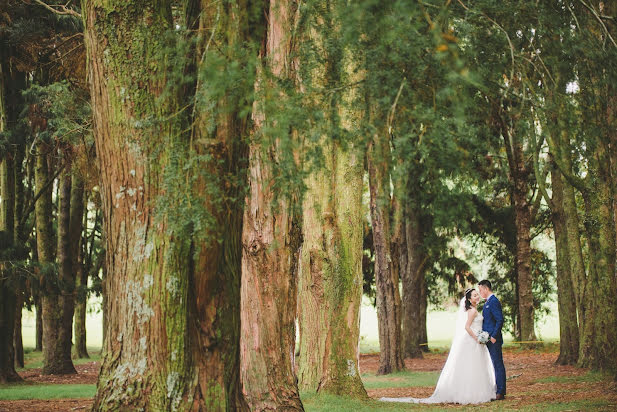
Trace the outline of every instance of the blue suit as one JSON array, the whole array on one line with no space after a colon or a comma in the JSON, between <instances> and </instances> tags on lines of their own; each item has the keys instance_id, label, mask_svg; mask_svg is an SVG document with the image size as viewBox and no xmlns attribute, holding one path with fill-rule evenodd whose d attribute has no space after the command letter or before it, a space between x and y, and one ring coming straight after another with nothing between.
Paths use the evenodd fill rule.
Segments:
<instances>
[{"instance_id":1,"label":"blue suit","mask_svg":"<svg viewBox=\"0 0 617 412\"><path fill-rule=\"evenodd\" d=\"M496 339L496 343L488 342L487 345L494 367L496 380L497 394L501 394L505 396L506 392L506 375L502 352L503 339L501 330L503 325L503 315L501 303L493 294L485 303L482 312L483 318L483 330L489 333L490 336Z\"/></svg>"}]
</instances>

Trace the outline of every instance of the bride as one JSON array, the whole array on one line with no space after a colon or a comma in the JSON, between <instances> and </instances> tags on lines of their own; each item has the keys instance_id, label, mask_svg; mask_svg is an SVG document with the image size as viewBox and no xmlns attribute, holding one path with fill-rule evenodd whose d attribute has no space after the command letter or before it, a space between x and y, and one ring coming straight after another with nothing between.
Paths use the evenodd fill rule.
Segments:
<instances>
[{"instance_id":1,"label":"bride","mask_svg":"<svg viewBox=\"0 0 617 412\"><path fill-rule=\"evenodd\" d=\"M450 351L445 365L442 370L434 392L429 398L418 399L414 398L380 398L381 401L416 403L454 403L467 404L488 402L496 398L496 385L493 365L486 345L478 343L478 335L482 330L482 316L477 310L477 305L480 300L480 294L474 289L468 289L460 303L455 332Z\"/></svg>"}]
</instances>

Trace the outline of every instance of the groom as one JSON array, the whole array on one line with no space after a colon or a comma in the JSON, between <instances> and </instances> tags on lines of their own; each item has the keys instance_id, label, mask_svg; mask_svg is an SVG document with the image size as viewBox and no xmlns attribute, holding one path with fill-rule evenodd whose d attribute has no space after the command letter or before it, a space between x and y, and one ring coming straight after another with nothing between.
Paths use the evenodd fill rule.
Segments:
<instances>
[{"instance_id":1,"label":"groom","mask_svg":"<svg viewBox=\"0 0 617 412\"><path fill-rule=\"evenodd\" d=\"M479 294L486 300L482 312L483 318L483 330L489 333L490 339L487 345L494 366L497 388L496 399L501 400L505 398L506 390L506 382L505 367L503 361L502 350L503 340L501 330L503 323L503 316L501 304L495 295L493 295L491 282L487 280L483 280L478 283Z\"/></svg>"}]
</instances>

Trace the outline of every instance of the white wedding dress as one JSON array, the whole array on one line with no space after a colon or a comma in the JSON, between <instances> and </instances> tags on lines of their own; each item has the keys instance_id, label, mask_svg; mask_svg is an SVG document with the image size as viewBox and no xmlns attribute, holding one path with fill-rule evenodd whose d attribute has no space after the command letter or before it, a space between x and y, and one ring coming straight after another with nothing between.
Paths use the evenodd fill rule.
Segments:
<instances>
[{"instance_id":1,"label":"white wedding dress","mask_svg":"<svg viewBox=\"0 0 617 412\"><path fill-rule=\"evenodd\" d=\"M474 404L488 402L496 398L496 385L493 365L486 345L480 344L469 335L465 329L467 318L467 313L464 309L464 299L459 308L455 333L449 354L441 373L434 392L429 398L381 398L380 401L414 403L447 403ZM482 330L483 315L479 312L472 322L471 328L476 334Z\"/></svg>"}]
</instances>

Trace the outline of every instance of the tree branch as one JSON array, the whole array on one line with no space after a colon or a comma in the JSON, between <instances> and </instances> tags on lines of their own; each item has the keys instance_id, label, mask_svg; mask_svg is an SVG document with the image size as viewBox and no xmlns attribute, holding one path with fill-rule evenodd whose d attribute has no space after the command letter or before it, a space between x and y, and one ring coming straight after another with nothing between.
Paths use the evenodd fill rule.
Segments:
<instances>
[{"instance_id":1,"label":"tree branch","mask_svg":"<svg viewBox=\"0 0 617 412\"><path fill-rule=\"evenodd\" d=\"M66 5L55 5L51 6L41 0L34 0L34 2L44 7L50 11L56 14L61 15L70 15L82 19L82 14L78 13L72 9L71 9L66 6L70 3L68 1ZM25 0L21 0L27 4L29 3Z\"/></svg>"},{"instance_id":2,"label":"tree branch","mask_svg":"<svg viewBox=\"0 0 617 412\"><path fill-rule=\"evenodd\" d=\"M25 210L19 223L20 225L24 225L29 215L34 211L37 200L48 190L49 190L55 180L60 174L64 169L66 165L65 161L58 169L52 178L48 180L45 184L33 198L31 203L26 210Z\"/></svg>"},{"instance_id":3,"label":"tree branch","mask_svg":"<svg viewBox=\"0 0 617 412\"><path fill-rule=\"evenodd\" d=\"M598 14L595 9L587 4L582 0L578 0L584 7L588 9L600 24L604 30L607 36L610 40L613 45L613 46L617 48L617 44L611 35L609 31L599 15Z\"/></svg>"}]
</instances>

